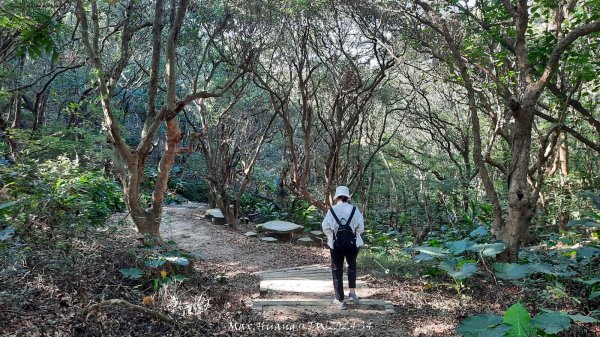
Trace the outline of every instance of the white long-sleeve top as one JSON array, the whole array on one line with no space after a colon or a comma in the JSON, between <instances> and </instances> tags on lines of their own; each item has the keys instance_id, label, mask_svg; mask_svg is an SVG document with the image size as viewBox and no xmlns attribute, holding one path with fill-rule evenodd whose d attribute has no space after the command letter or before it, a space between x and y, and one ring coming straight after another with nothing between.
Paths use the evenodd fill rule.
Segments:
<instances>
[{"instance_id":1,"label":"white long-sleeve top","mask_svg":"<svg viewBox=\"0 0 600 337\"><path fill-rule=\"evenodd\" d=\"M337 231L339 226L330 211L328 211L322 223L322 231L327 235L328 241L328 246L333 250L334 235ZM356 232L356 246L359 247L365 244L364 243L360 234L364 232L364 219L362 214L357 207L350 224L351 229ZM331 207L340 221L343 218L348 219L354 206L350 204L340 201L335 205Z\"/></svg>"}]
</instances>

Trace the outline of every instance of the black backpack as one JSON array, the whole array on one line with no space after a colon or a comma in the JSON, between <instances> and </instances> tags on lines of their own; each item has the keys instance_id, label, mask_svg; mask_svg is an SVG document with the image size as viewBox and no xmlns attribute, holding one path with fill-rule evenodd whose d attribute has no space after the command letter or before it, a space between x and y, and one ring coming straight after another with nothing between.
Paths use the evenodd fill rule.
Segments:
<instances>
[{"instance_id":1,"label":"black backpack","mask_svg":"<svg viewBox=\"0 0 600 337\"><path fill-rule=\"evenodd\" d=\"M335 213L331 207L330 210L334 218L338 225L337 233L334 231L334 249L339 250L350 250L356 248L356 234L350 226L351 221L355 213L356 207L354 206L350 215L349 219L342 223ZM343 217L342 220L346 220Z\"/></svg>"}]
</instances>

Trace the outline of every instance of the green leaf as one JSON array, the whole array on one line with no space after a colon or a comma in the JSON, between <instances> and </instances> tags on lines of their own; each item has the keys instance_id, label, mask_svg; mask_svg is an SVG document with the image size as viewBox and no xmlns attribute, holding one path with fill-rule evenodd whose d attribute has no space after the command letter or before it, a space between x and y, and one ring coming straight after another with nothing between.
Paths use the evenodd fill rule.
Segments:
<instances>
[{"instance_id":1,"label":"green leaf","mask_svg":"<svg viewBox=\"0 0 600 337\"><path fill-rule=\"evenodd\" d=\"M579 248L576 250L577 254L577 257L585 259L590 258L598 254L600 254L600 249L593 247L588 246L584 246L584 247Z\"/></svg>"},{"instance_id":2,"label":"green leaf","mask_svg":"<svg viewBox=\"0 0 600 337\"><path fill-rule=\"evenodd\" d=\"M176 274L172 276L172 279L176 281L182 281L180 282L187 280L188 278L186 276L178 274Z\"/></svg>"},{"instance_id":3,"label":"green leaf","mask_svg":"<svg viewBox=\"0 0 600 337\"><path fill-rule=\"evenodd\" d=\"M596 298L600 296L600 291L592 291L589 296L588 299L591 300Z\"/></svg>"},{"instance_id":4,"label":"green leaf","mask_svg":"<svg viewBox=\"0 0 600 337\"><path fill-rule=\"evenodd\" d=\"M146 266L155 268L163 265L166 263L166 259L162 258L158 258L156 259L152 259L145 261L145 264Z\"/></svg>"},{"instance_id":5,"label":"green leaf","mask_svg":"<svg viewBox=\"0 0 600 337\"><path fill-rule=\"evenodd\" d=\"M485 244L477 244L470 247L467 250L480 253L485 257L494 257L498 254L499 254L505 250L507 246L504 242L497 242L499 243Z\"/></svg>"},{"instance_id":6,"label":"green leaf","mask_svg":"<svg viewBox=\"0 0 600 337\"><path fill-rule=\"evenodd\" d=\"M530 264L529 266L533 272L537 272L557 276L572 276L577 274L576 272L568 269L568 265L552 265L544 263L536 263L534 264Z\"/></svg>"},{"instance_id":7,"label":"green leaf","mask_svg":"<svg viewBox=\"0 0 600 337\"><path fill-rule=\"evenodd\" d=\"M537 328L542 330L548 334L556 334L569 329L570 327L570 318L565 314L560 312L554 311L540 313L533 317L530 322L532 327Z\"/></svg>"},{"instance_id":8,"label":"green leaf","mask_svg":"<svg viewBox=\"0 0 600 337\"><path fill-rule=\"evenodd\" d=\"M11 207L18 203L17 201L13 201L9 202L0 204L0 210L6 209Z\"/></svg>"},{"instance_id":9,"label":"green leaf","mask_svg":"<svg viewBox=\"0 0 600 337\"><path fill-rule=\"evenodd\" d=\"M414 247L414 249L421 252L422 253L430 255L436 257L446 257L450 252L449 250L440 248L423 246L416 246L418 247Z\"/></svg>"},{"instance_id":10,"label":"green leaf","mask_svg":"<svg viewBox=\"0 0 600 337\"><path fill-rule=\"evenodd\" d=\"M3 241L8 240L12 238L15 232L15 228L13 227L8 227L0 231L0 241Z\"/></svg>"},{"instance_id":11,"label":"green leaf","mask_svg":"<svg viewBox=\"0 0 600 337\"><path fill-rule=\"evenodd\" d=\"M133 279L138 279L142 277L144 273L142 272L144 271L138 268L128 268L126 269L120 269L120 273L126 278Z\"/></svg>"},{"instance_id":12,"label":"green leaf","mask_svg":"<svg viewBox=\"0 0 600 337\"><path fill-rule=\"evenodd\" d=\"M413 259L415 263L418 263L422 261L429 261L433 259L434 257L428 254L421 253L417 255L413 257Z\"/></svg>"},{"instance_id":13,"label":"green leaf","mask_svg":"<svg viewBox=\"0 0 600 337\"><path fill-rule=\"evenodd\" d=\"M586 193L582 193L586 196L592 201L592 203L599 212L600 210L600 197L597 195L591 192L584 192Z\"/></svg>"},{"instance_id":14,"label":"green leaf","mask_svg":"<svg viewBox=\"0 0 600 337\"><path fill-rule=\"evenodd\" d=\"M459 261L455 258L450 258L452 259L445 260L440 263L440 268L446 271L451 277L455 279L462 280L468 278L474 274L478 271L477 264L473 262L464 263L459 267Z\"/></svg>"},{"instance_id":15,"label":"green leaf","mask_svg":"<svg viewBox=\"0 0 600 337\"><path fill-rule=\"evenodd\" d=\"M573 321L581 323L600 323L600 320L594 318L594 317L582 315L583 314L576 314L572 315L568 315Z\"/></svg>"},{"instance_id":16,"label":"green leaf","mask_svg":"<svg viewBox=\"0 0 600 337\"><path fill-rule=\"evenodd\" d=\"M513 280L523 278L527 276L533 272L532 268L528 265L522 265L515 263L494 263L493 267L497 276L502 279Z\"/></svg>"},{"instance_id":17,"label":"green leaf","mask_svg":"<svg viewBox=\"0 0 600 337\"><path fill-rule=\"evenodd\" d=\"M168 261L174 263L181 266L185 266L189 265L189 260L186 258L184 257L171 256L167 257L163 257Z\"/></svg>"},{"instance_id":18,"label":"green leaf","mask_svg":"<svg viewBox=\"0 0 600 337\"><path fill-rule=\"evenodd\" d=\"M530 322L531 319L528 312L524 306L520 303L516 303L509 308L505 313L503 318L503 322L512 326L506 335L508 337L533 337L537 335L537 331L531 327Z\"/></svg>"},{"instance_id":19,"label":"green leaf","mask_svg":"<svg viewBox=\"0 0 600 337\"><path fill-rule=\"evenodd\" d=\"M574 280L587 285L593 285L600 282L600 278L594 278L587 280L582 279L578 278Z\"/></svg>"},{"instance_id":20,"label":"green leaf","mask_svg":"<svg viewBox=\"0 0 600 337\"><path fill-rule=\"evenodd\" d=\"M577 220L572 220L567 223L567 226L580 226L596 228L594 227L600 227L600 223L598 223L588 219L581 219Z\"/></svg>"},{"instance_id":21,"label":"green leaf","mask_svg":"<svg viewBox=\"0 0 600 337\"><path fill-rule=\"evenodd\" d=\"M457 333L465 337L500 337L504 336L505 332L509 330L510 326L502 324L503 321L501 316L490 314L479 314L481 315L471 316L461 321L456 330Z\"/></svg>"},{"instance_id":22,"label":"green leaf","mask_svg":"<svg viewBox=\"0 0 600 337\"><path fill-rule=\"evenodd\" d=\"M473 242L467 239L462 239L464 240L446 242L446 245L450 252L455 255L459 255L463 253L467 248L472 246Z\"/></svg>"},{"instance_id":23,"label":"green leaf","mask_svg":"<svg viewBox=\"0 0 600 337\"><path fill-rule=\"evenodd\" d=\"M472 237L481 237L485 236L488 232L487 228L483 226L479 226L479 227L472 231L469 235Z\"/></svg>"}]
</instances>

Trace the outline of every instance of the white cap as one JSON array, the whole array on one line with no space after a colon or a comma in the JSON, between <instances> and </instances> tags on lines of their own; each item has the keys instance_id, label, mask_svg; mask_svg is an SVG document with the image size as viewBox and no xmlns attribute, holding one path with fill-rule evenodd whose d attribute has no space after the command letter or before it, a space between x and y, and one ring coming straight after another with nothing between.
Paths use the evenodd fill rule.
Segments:
<instances>
[{"instance_id":1,"label":"white cap","mask_svg":"<svg viewBox=\"0 0 600 337\"><path fill-rule=\"evenodd\" d=\"M349 189L347 186L338 186L336 189L336 190L335 194L333 198L334 200L341 196L345 196L349 198L350 198L350 194Z\"/></svg>"}]
</instances>

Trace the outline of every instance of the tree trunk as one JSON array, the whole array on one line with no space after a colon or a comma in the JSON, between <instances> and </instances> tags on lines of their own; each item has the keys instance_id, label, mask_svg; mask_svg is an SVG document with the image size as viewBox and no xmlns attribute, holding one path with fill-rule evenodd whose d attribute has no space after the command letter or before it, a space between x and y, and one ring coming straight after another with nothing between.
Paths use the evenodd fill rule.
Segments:
<instances>
[{"instance_id":1,"label":"tree trunk","mask_svg":"<svg viewBox=\"0 0 600 337\"><path fill-rule=\"evenodd\" d=\"M560 231L567 231L567 224L570 220L570 212L571 192L569 186L568 176L569 172L568 152L568 142L567 135L565 131L561 131L559 136L560 142L558 152L558 160L560 167L560 183L562 191L564 194L565 202L562 206L563 210L559 215L558 223Z\"/></svg>"},{"instance_id":2,"label":"tree trunk","mask_svg":"<svg viewBox=\"0 0 600 337\"><path fill-rule=\"evenodd\" d=\"M16 91L14 94L14 102L13 100L15 114L14 114L12 122L12 128L22 128L22 109L21 105L22 95L20 91ZM26 57L25 53L20 57L18 66L19 70L17 84L20 84L20 80L24 71L24 64Z\"/></svg>"},{"instance_id":3,"label":"tree trunk","mask_svg":"<svg viewBox=\"0 0 600 337\"><path fill-rule=\"evenodd\" d=\"M511 170L508 177L508 214L506 221L504 230L497 233L498 238L504 240L508 246L505 252L500 255L499 259L508 262L516 262L518 258L518 253L519 249L528 236L528 228L534 213L535 206L532 202L532 197L527 178L530 158L531 140L532 136L533 112L535 101L531 100L525 100L520 104L516 102L511 102L511 107L515 121L515 128L512 146Z\"/></svg>"},{"instance_id":4,"label":"tree trunk","mask_svg":"<svg viewBox=\"0 0 600 337\"><path fill-rule=\"evenodd\" d=\"M227 223L231 228L236 228L239 220L238 218L239 210L236 206L231 207L231 202L225 186L221 184L213 182L208 182L211 187L211 191L214 191L215 198L214 201L215 205L220 209ZM213 194L213 192L210 193Z\"/></svg>"},{"instance_id":5,"label":"tree trunk","mask_svg":"<svg viewBox=\"0 0 600 337\"><path fill-rule=\"evenodd\" d=\"M568 142L567 135L565 131L561 131L559 136L560 138L560 143L558 155L560 167L561 180L561 184L564 184L569 173L568 150Z\"/></svg>"},{"instance_id":6,"label":"tree trunk","mask_svg":"<svg viewBox=\"0 0 600 337\"><path fill-rule=\"evenodd\" d=\"M140 186L143 179L144 169L144 164L140 162L139 155L134 155L129 161L125 163L124 171L119 173L123 187L124 198L131 217L139 233L155 237L159 237L159 231L160 217L162 210L150 212L140 202L141 193Z\"/></svg>"}]
</instances>

